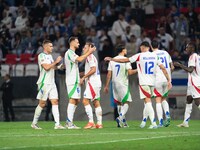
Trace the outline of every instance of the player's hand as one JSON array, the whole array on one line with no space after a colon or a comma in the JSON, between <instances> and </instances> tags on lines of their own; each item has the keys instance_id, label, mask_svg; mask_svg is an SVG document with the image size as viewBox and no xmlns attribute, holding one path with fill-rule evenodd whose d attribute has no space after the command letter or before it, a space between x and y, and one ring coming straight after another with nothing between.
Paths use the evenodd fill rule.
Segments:
<instances>
[{"instance_id":1,"label":"player's hand","mask_svg":"<svg viewBox=\"0 0 200 150\"><path fill-rule=\"evenodd\" d=\"M168 84L168 89L169 91L172 87L171 81L169 81Z\"/></svg>"},{"instance_id":2,"label":"player's hand","mask_svg":"<svg viewBox=\"0 0 200 150\"><path fill-rule=\"evenodd\" d=\"M105 87L104 88L104 92L107 93L109 92L107 91L109 91L107 86Z\"/></svg>"},{"instance_id":3,"label":"player's hand","mask_svg":"<svg viewBox=\"0 0 200 150\"><path fill-rule=\"evenodd\" d=\"M57 63L59 63L62 59L61 55L60 57L59 55L55 61Z\"/></svg>"},{"instance_id":4,"label":"player's hand","mask_svg":"<svg viewBox=\"0 0 200 150\"><path fill-rule=\"evenodd\" d=\"M83 76L80 80L80 85L83 85L85 80L85 78Z\"/></svg>"},{"instance_id":5,"label":"player's hand","mask_svg":"<svg viewBox=\"0 0 200 150\"><path fill-rule=\"evenodd\" d=\"M58 69L62 70L65 69L65 65L63 64L61 64L57 66L57 70Z\"/></svg>"},{"instance_id":6,"label":"player's hand","mask_svg":"<svg viewBox=\"0 0 200 150\"><path fill-rule=\"evenodd\" d=\"M111 61L113 59L110 57L106 57L105 56L104 61Z\"/></svg>"},{"instance_id":7,"label":"player's hand","mask_svg":"<svg viewBox=\"0 0 200 150\"><path fill-rule=\"evenodd\" d=\"M175 65L173 66L180 67L181 65L181 63L177 62L172 63Z\"/></svg>"}]
</instances>

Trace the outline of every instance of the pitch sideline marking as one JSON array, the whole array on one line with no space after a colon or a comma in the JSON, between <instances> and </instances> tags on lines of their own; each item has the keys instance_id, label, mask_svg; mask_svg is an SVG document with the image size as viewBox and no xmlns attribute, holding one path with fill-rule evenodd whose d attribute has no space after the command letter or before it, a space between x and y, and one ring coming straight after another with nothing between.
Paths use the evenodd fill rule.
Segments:
<instances>
[{"instance_id":1,"label":"pitch sideline marking","mask_svg":"<svg viewBox=\"0 0 200 150\"><path fill-rule=\"evenodd\" d=\"M0 148L0 150L16 149L20 149L25 148L23 149L32 148L39 148L43 147L41 148L50 147L58 147L67 146L82 145L87 145L102 144L114 143L119 142L127 142L132 141L147 140L155 139L164 138L172 137L187 136L191 136L191 135L195 136L199 136L200 134L184 134L186 135L181 134L179 135L162 136L151 137L143 138L139 138L127 139L123 139L108 141L100 141L94 142L74 143L61 144L47 145L40 145L35 147L31 146L27 146L11 147L6 147Z\"/></svg>"}]
</instances>

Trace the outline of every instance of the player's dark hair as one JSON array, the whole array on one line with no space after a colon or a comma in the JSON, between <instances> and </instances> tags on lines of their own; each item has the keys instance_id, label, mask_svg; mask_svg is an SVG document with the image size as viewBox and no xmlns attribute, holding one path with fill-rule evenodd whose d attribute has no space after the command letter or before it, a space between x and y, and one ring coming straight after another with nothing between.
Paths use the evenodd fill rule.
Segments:
<instances>
[{"instance_id":1,"label":"player's dark hair","mask_svg":"<svg viewBox=\"0 0 200 150\"><path fill-rule=\"evenodd\" d=\"M88 41L84 44L86 45L90 45L88 46L94 47L96 45L90 41Z\"/></svg>"},{"instance_id":2,"label":"player's dark hair","mask_svg":"<svg viewBox=\"0 0 200 150\"><path fill-rule=\"evenodd\" d=\"M141 43L140 46L142 46L149 47L150 49L150 45L149 42L145 41Z\"/></svg>"},{"instance_id":3,"label":"player's dark hair","mask_svg":"<svg viewBox=\"0 0 200 150\"><path fill-rule=\"evenodd\" d=\"M69 38L68 42L69 44L73 41L79 38L77 37L73 36Z\"/></svg>"},{"instance_id":4,"label":"player's dark hair","mask_svg":"<svg viewBox=\"0 0 200 150\"><path fill-rule=\"evenodd\" d=\"M121 53L123 50L124 48L125 50L125 46L123 45L118 45L117 47L116 45L116 50L117 54Z\"/></svg>"},{"instance_id":5,"label":"player's dark hair","mask_svg":"<svg viewBox=\"0 0 200 150\"><path fill-rule=\"evenodd\" d=\"M45 44L53 43L49 40L45 39L42 44L43 47Z\"/></svg>"},{"instance_id":6,"label":"player's dark hair","mask_svg":"<svg viewBox=\"0 0 200 150\"><path fill-rule=\"evenodd\" d=\"M159 47L159 45L158 41L154 40L151 42L152 49L153 47L154 49Z\"/></svg>"}]
</instances>

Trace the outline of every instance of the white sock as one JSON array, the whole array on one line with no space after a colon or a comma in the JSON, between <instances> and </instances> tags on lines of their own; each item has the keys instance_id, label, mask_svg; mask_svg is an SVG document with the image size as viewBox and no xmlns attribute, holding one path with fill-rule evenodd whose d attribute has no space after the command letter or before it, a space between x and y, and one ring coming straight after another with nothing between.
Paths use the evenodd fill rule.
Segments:
<instances>
[{"instance_id":1,"label":"white sock","mask_svg":"<svg viewBox=\"0 0 200 150\"><path fill-rule=\"evenodd\" d=\"M169 109L169 105L167 101L166 100L166 99L162 101L162 106L165 113L165 117L168 118L170 117Z\"/></svg>"},{"instance_id":2,"label":"white sock","mask_svg":"<svg viewBox=\"0 0 200 150\"><path fill-rule=\"evenodd\" d=\"M121 105L117 105L118 116L119 114L120 116L121 111L121 107L122 109Z\"/></svg>"},{"instance_id":3,"label":"white sock","mask_svg":"<svg viewBox=\"0 0 200 150\"><path fill-rule=\"evenodd\" d=\"M186 107L184 117L184 123L188 124L192 110L192 103L190 104L186 104Z\"/></svg>"},{"instance_id":4,"label":"white sock","mask_svg":"<svg viewBox=\"0 0 200 150\"><path fill-rule=\"evenodd\" d=\"M200 104L198 107L199 111L200 109Z\"/></svg>"},{"instance_id":5,"label":"white sock","mask_svg":"<svg viewBox=\"0 0 200 150\"><path fill-rule=\"evenodd\" d=\"M52 112L55 122L56 127L58 125L60 125L60 117L58 107L58 105L52 105Z\"/></svg>"},{"instance_id":6,"label":"white sock","mask_svg":"<svg viewBox=\"0 0 200 150\"><path fill-rule=\"evenodd\" d=\"M43 109L43 108L38 105L35 110L33 121L32 123L35 124L37 124L40 116Z\"/></svg>"},{"instance_id":7,"label":"white sock","mask_svg":"<svg viewBox=\"0 0 200 150\"><path fill-rule=\"evenodd\" d=\"M121 112L119 116L122 121L124 119L129 107L129 106L126 102L121 108Z\"/></svg>"},{"instance_id":8,"label":"white sock","mask_svg":"<svg viewBox=\"0 0 200 150\"><path fill-rule=\"evenodd\" d=\"M101 107L97 107L96 109L95 107L95 111L97 119L97 124L102 124L102 108Z\"/></svg>"},{"instance_id":9,"label":"white sock","mask_svg":"<svg viewBox=\"0 0 200 150\"><path fill-rule=\"evenodd\" d=\"M161 103L156 103L156 110L159 123L161 126L163 123L163 112L162 108Z\"/></svg>"},{"instance_id":10,"label":"white sock","mask_svg":"<svg viewBox=\"0 0 200 150\"><path fill-rule=\"evenodd\" d=\"M93 114L91 105L90 104L85 106L85 111L89 119L89 122L94 122L93 118Z\"/></svg>"},{"instance_id":11,"label":"white sock","mask_svg":"<svg viewBox=\"0 0 200 150\"><path fill-rule=\"evenodd\" d=\"M156 125L155 114L153 109L152 104L153 103L150 102L146 103L146 107L150 120L152 125Z\"/></svg>"},{"instance_id":12,"label":"white sock","mask_svg":"<svg viewBox=\"0 0 200 150\"><path fill-rule=\"evenodd\" d=\"M145 123L146 123L146 122L148 118L148 113L146 108L146 104L144 103L143 115L143 119L142 122Z\"/></svg>"},{"instance_id":13,"label":"white sock","mask_svg":"<svg viewBox=\"0 0 200 150\"><path fill-rule=\"evenodd\" d=\"M68 104L67 113L67 121L69 122L73 122L73 120L75 109L75 105L70 103Z\"/></svg>"}]
</instances>

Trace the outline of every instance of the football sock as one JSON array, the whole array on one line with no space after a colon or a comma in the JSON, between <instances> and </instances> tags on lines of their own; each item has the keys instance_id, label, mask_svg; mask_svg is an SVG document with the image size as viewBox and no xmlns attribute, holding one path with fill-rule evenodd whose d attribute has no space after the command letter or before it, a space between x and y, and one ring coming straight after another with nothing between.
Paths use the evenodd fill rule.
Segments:
<instances>
[{"instance_id":1,"label":"football sock","mask_svg":"<svg viewBox=\"0 0 200 150\"><path fill-rule=\"evenodd\" d=\"M119 116L122 121L124 119L129 107L129 106L126 102L121 108L121 112Z\"/></svg>"},{"instance_id":2,"label":"football sock","mask_svg":"<svg viewBox=\"0 0 200 150\"><path fill-rule=\"evenodd\" d=\"M144 103L143 115L143 119L142 122L145 122L145 124L148 118L148 114L146 104Z\"/></svg>"},{"instance_id":3,"label":"football sock","mask_svg":"<svg viewBox=\"0 0 200 150\"><path fill-rule=\"evenodd\" d=\"M97 124L102 124L102 108L101 107L97 107L96 109L95 107L95 111L97 119Z\"/></svg>"},{"instance_id":4,"label":"football sock","mask_svg":"<svg viewBox=\"0 0 200 150\"><path fill-rule=\"evenodd\" d=\"M188 120L189 121L192 110L192 103L190 104L186 104L186 107L184 117L184 123L188 124Z\"/></svg>"},{"instance_id":5,"label":"football sock","mask_svg":"<svg viewBox=\"0 0 200 150\"><path fill-rule=\"evenodd\" d=\"M156 110L159 123L161 126L163 123L163 112L162 108L161 103L156 103Z\"/></svg>"},{"instance_id":6,"label":"football sock","mask_svg":"<svg viewBox=\"0 0 200 150\"><path fill-rule=\"evenodd\" d=\"M35 110L33 121L33 124L37 124L40 116L43 109L43 108L38 105Z\"/></svg>"},{"instance_id":7,"label":"football sock","mask_svg":"<svg viewBox=\"0 0 200 150\"><path fill-rule=\"evenodd\" d=\"M146 103L146 107L150 120L152 125L156 125L155 114L153 109L152 104L153 103L150 102Z\"/></svg>"},{"instance_id":8,"label":"football sock","mask_svg":"<svg viewBox=\"0 0 200 150\"><path fill-rule=\"evenodd\" d=\"M93 118L93 114L91 105L90 104L85 106L85 111L89 119L89 122L94 122Z\"/></svg>"},{"instance_id":9,"label":"football sock","mask_svg":"<svg viewBox=\"0 0 200 150\"><path fill-rule=\"evenodd\" d=\"M76 106L73 104L69 103L68 105L67 112L67 121L72 122L73 122L73 120L75 109Z\"/></svg>"},{"instance_id":10,"label":"football sock","mask_svg":"<svg viewBox=\"0 0 200 150\"><path fill-rule=\"evenodd\" d=\"M166 100L166 99L162 101L162 106L165 113L165 117L168 118L170 117L169 109L169 105L167 101Z\"/></svg>"},{"instance_id":11,"label":"football sock","mask_svg":"<svg viewBox=\"0 0 200 150\"><path fill-rule=\"evenodd\" d=\"M60 125L60 117L58 107L58 105L52 105L52 112L55 122L56 127L58 125Z\"/></svg>"}]
</instances>

